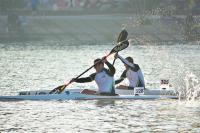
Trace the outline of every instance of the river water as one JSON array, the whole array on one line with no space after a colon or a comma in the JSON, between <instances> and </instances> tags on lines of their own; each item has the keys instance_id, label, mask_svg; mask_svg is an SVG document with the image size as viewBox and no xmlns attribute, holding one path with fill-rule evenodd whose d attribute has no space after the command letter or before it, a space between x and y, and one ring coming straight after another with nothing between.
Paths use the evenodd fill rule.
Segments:
<instances>
[{"instance_id":1,"label":"river water","mask_svg":"<svg viewBox=\"0 0 200 133\"><path fill-rule=\"evenodd\" d=\"M127 100L101 101L93 100L91 101L31 101L9 102L0 102L0 132L39 132L43 133L48 132L200 132L200 106L199 101L173 100L156 100L152 101L134 100ZM114 45L107 43L103 44L99 42L81 44L66 42L59 42L49 41L47 42L35 42L0 44L0 95L13 95L22 90L29 90L52 89L68 81L79 74L92 65L94 59L104 56L111 50ZM186 83L191 82L198 84L198 79L200 76L199 65L200 67L200 45L175 43L158 45L137 45L132 43L130 47L119 53L124 57L132 56L135 62L139 64L144 74L147 88L159 88L160 79L169 79L173 87L177 89L185 89ZM83 84L74 83L68 88L97 88L94 82ZM116 70L115 78L119 78L124 69L123 65L118 59L115 64ZM196 81L192 81L186 77L191 74L195 77ZM86 76L95 71L93 69L84 75ZM108 60L111 62L114 61L112 55Z\"/></svg>"}]
</instances>

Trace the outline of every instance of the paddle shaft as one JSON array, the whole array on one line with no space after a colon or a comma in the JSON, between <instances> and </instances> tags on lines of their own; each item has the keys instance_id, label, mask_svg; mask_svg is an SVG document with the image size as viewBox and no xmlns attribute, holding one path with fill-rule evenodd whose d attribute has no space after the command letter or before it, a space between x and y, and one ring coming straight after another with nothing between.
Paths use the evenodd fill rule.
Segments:
<instances>
[{"instance_id":1,"label":"paddle shaft","mask_svg":"<svg viewBox=\"0 0 200 133\"><path fill-rule=\"evenodd\" d=\"M116 57L113 61L112 65L114 65L116 60ZM122 43L126 41L128 40L124 40L119 43ZM118 54L118 52L115 53Z\"/></svg>"},{"instance_id":2,"label":"paddle shaft","mask_svg":"<svg viewBox=\"0 0 200 133\"><path fill-rule=\"evenodd\" d=\"M121 31L118 37L117 42L118 43L126 41L128 34L128 33L125 29ZM116 57L113 61L112 65L114 65L116 60ZM119 52L115 53L118 54L118 53Z\"/></svg>"},{"instance_id":3,"label":"paddle shaft","mask_svg":"<svg viewBox=\"0 0 200 133\"><path fill-rule=\"evenodd\" d=\"M89 68L79 75L74 79L78 79L80 77L92 68L97 64L103 60L102 58L101 60L97 62ZM110 55L113 53L110 53L103 58L105 59Z\"/></svg>"},{"instance_id":4,"label":"paddle shaft","mask_svg":"<svg viewBox=\"0 0 200 133\"><path fill-rule=\"evenodd\" d=\"M112 65L114 66L116 59L116 57L113 61ZM119 52L115 53L118 54L118 53Z\"/></svg>"}]
</instances>

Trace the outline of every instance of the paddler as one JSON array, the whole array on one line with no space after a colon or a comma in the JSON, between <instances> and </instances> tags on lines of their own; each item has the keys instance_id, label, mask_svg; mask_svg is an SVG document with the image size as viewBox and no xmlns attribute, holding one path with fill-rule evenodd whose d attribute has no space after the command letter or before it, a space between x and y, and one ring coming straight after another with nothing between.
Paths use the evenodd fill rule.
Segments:
<instances>
[{"instance_id":1,"label":"paddler","mask_svg":"<svg viewBox=\"0 0 200 133\"><path fill-rule=\"evenodd\" d=\"M115 69L113 65L108 62L106 58L103 58L102 60L98 58L94 60L94 64L97 64L94 67L96 71L96 72L92 74L88 77L75 79L72 79L71 82L83 83L95 81L98 87L98 91L91 90L87 89L85 89L80 93L88 94L92 94L109 95L115 95L115 84L114 79ZM105 63L108 67L108 69L107 70L104 66Z\"/></svg>"},{"instance_id":2,"label":"paddler","mask_svg":"<svg viewBox=\"0 0 200 133\"><path fill-rule=\"evenodd\" d=\"M124 72L122 73L120 78L114 82L116 83L114 84L119 84L121 82L126 78L129 80L129 84L128 86L126 85L121 85L116 88L121 89L134 89L134 87L145 87L144 77L142 72L138 64L135 64L133 58L131 57L126 57L125 59L118 54L115 54L115 59L119 58L124 64L125 68Z\"/></svg>"}]
</instances>

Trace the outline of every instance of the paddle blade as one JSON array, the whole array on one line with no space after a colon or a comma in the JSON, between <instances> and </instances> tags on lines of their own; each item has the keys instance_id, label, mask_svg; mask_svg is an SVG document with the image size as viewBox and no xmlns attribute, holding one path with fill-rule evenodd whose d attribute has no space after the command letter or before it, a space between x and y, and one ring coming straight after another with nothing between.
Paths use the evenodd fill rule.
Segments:
<instances>
[{"instance_id":1,"label":"paddle blade","mask_svg":"<svg viewBox=\"0 0 200 133\"><path fill-rule=\"evenodd\" d=\"M128 33L125 29L121 31L118 37L117 42L117 43L121 42L125 40L127 40L128 34Z\"/></svg>"},{"instance_id":2,"label":"paddle blade","mask_svg":"<svg viewBox=\"0 0 200 133\"><path fill-rule=\"evenodd\" d=\"M115 53L125 49L129 46L129 42L130 41L126 40L122 42L121 42L117 45L111 50L110 54L113 53Z\"/></svg>"},{"instance_id":3,"label":"paddle blade","mask_svg":"<svg viewBox=\"0 0 200 133\"><path fill-rule=\"evenodd\" d=\"M59 86L55 88L51 91L50 90L49 94L52 94L58 91L59 91L59 93L63 91L66 87L66 85L62 85L60 86Z\"/></svg>"}]
</instances>

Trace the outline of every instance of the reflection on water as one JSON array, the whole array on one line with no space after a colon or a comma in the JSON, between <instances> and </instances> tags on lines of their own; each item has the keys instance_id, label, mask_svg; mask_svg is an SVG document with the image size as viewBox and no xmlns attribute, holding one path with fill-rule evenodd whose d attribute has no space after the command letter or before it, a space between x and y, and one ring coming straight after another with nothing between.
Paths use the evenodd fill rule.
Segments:
<instances>
[{"instance_id":1,"label":"reflection on water","mask_svg":"<svg viewBox=\"0 0 200 133\"><path fill-rule=\"evenodd\" d=\"M0 132L118 132L200 132L200 111L200 106L198 101L188 105L184 101L168 100L143 101L141 100L110 100L108 101L96 100L83 101L36 101L0 102ZM22 44L0 44L0 95L12 95L16 92L27 90L52 89L78 75L93 63L93 59L104 56L112 49L113 45L109 44L104 45L102 44L86 45L70 44L59 42L35 42L34 44L30 42ZM133 45L120 53L123 57L132 56L136 62L140 65L144 73L147 87L156 88L159 86L160 79L165 78L169 79L174 87L184 86L183 82L188 71L193 73L198 78L200 77L199 68L200 49L199 45L181 45L177 44L168 46L164 45L148 45L150 46ZM95 82L84 84L72 84L69 88L96 88ZM118 78L124 70L123 64L117 59L115 66L117 71L115 77ZM87 76L95 70L92 70L84 75ZM109 62L113 62L113 58L109 58Z\"/></svg>"},{"instance_id":2,"label":"reflection on water","mask_svg":"<svg viewBox=\"0 0 200 133\"><path fill-rule=\"evenodd\" d=\"M114 106L115 104L115 100L97 100L96 103L97 108L98 107L109 106Z\"/></svg>"}]
</instances>

